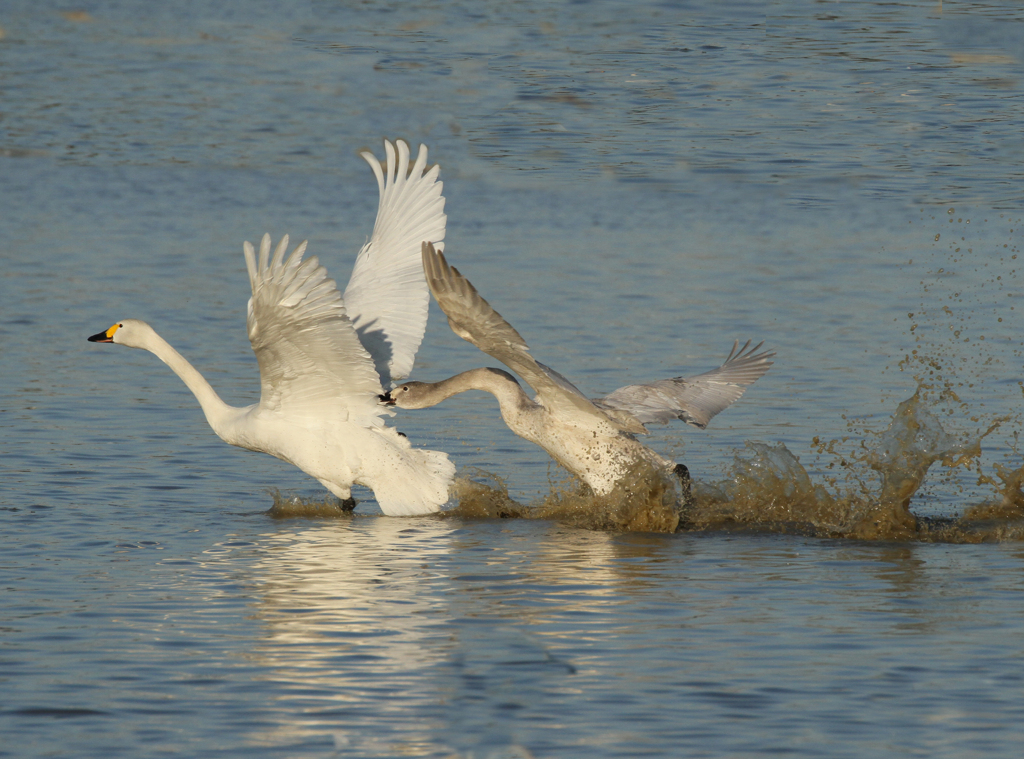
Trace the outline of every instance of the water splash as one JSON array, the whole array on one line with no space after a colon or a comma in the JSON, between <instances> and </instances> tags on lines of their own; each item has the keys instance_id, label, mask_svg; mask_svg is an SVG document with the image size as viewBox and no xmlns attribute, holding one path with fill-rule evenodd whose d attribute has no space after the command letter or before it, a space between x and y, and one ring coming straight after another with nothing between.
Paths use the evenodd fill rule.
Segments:
<instances>
[{"instance_id":1,"label":"water splash","mask_svg":"<svg viewBox=\"0 0 1024 759\"><path fill-rule=\"evenodd\" d=\"M679 494L674 477L640 460L630 468L610 493L598 496L584 486L566 490L554 489L534 510L533 515L538 518L553 519L578 527L603 530L655 532L674 532L679 528L682 514Z\"/></svg>"},{"instance_id":2,"label":"water splash","mask_svg":"<svg viewBox=\"0 0 1024 759\"><path fill-rule=\"evenodd\" d=\"M459 501L454 509L442 513L445 517L478 518L523 518L529 516L529 507L519 503L509 496L506 482L496 475L478 468L469 468L460 472L452 486L452 496Z\"/></svg>"},{"instance_id":3,"label":"water splash","mask_svg":"<svg viewBox=\"0 0 1024 759\"><path fill-rule=\"evenodd\" d=\"M971 442L961 442L944 430L938 418L921 401L920 390L899 405L887 430L881 435L880 444L865 457L865 462L881 476L881 487L876 501L861 509L853 526L852 536L867 539L916 537L921 527L918 520L909 510L911 500L921 487L931 466L938 461L948 468L968 466L981 454L981 437Z\"/></svg>"},{"instance_id":4,"label":"water splash","mask_svg":"<svg viewBox=\"0 0 1024 759\"><path fill-rule=\"evenodd\" d=\"M439 515L443 518L484 519L526 518L555 520L576 527L595 530L658 532L728 530L797 534L861 540L907 540L965 542L1024 539L1024 466L1014 468L995 463L996 478L981 472L982 440L1000 426L998 421L972 438L948 433L919 390L899 404L885 430L877 434L873 447L863 440L852 450L840 455L839 448L846 438L818 444L819 453L833 456L841 473L816 483L801 462L783 443L750 442L736 455L728 478L718 483L695 483L691 498L678 479L639 461L610 494L599 496L575 480L552 485L551 493L534 503L522 504L510 497L505 480L481 469L462 470L452 490L458 506ZM917 516L911 508L935 463L948 470L976 468L979 482L993 488L994 500L973 505L960 516L937 517ZM305 499L273 492L274 506L268 513L275 518L353 516L336 498Z\"/></svg>"},{"instance_id":5,"label":"water splash","mask_svg":"<svg viewBox=\"0 0 1024 759\"><path fill-rule=\"evenodd\" d=\"M917 393L899 404L887 429L879 435L875 447L864 446L842 457L846 478L834 477L826 485L815 483L797 457L782 444L747 443L745 452L737 454L729 480L698 488L695 507L687 522L694 529L739 529L869 540L916 540L970 542L989 538L979 518L982 514L990 521L1024 517L1024 497L1021 493L1024 470L997 469L1004 483L1000 505L970 511L961 518L927 518L916 516L910 508L933 464L940 463L947 468L971 467L981 452L981 439L995 428L972 440L961 440L945 431L937 415L930 411ZM1005 524L988 524L990 534L997 526L1001 537L1010 536ZM835 455L835 441L820 447ZM870 484L870 473L874 472L878 480Z\"/></svg>"},{"instance_id":6,"label":"water splash","mask_svg":"<svg viewBox=\"0 0 1024 759\"><path fill-rule=\"evenodd\" d=\"M1024 465L1017 469L1010 469L997 462L994 467L1001 483L997 482L989 476L982 475L981 480L991 485L997 490L1000 497L998 501L976 505L968 509L964 515L964 521L979 522L987 520L1024 520L1024 493L1021 488L1024 483Z\"/></svg>"},{"instance_id":7,"label":"water splash","mask_svg":"<svg viewBox=\"0 0 1024 759\"><path fill-rule=\"evenodd\" d=\"M840 499L836 499L822 485L815 485L797 457L792 454L783 443L772 445L756 442L747 442L745 451L736 454L730 479L714 484L698 483L695 494L695 504L687 514L686 527L699 530L722 529L737 529L804 534L840 534L849 522L849 507Z\"/></svg>"},{"instance_id":8,"label":"water splash","mask_svg":"<svg viewBox=\"0 0 1024 759\"><path fill-rule=\"evenodd\" d=\"M967 210L948 207L944 212L922 209L921 220L927 224L923 242L928 245L900 267L919 281L918 303L906 312L899 361L891 369L913 376L922 399L939 414L963 424L975 424L979 435L983 427L1019 416L1019 396L1006 392L1009 378L1018 376L1024 353L1017 326L1021 315L1016 306L1024 295L1024 285L1019 260L1022 219L995 212L972 216ZM1023 392L1024 382L1016 381Z\"/></svg>"},{"instance_id":9,"label":"water splash","mask_svg":"<svg viewBox=\"0 0 1024 759\"><path fill-rule=\"evenodd\" d=\"M573 478L563 484L554 484L550 493L535 503L529 505L518 503L509 496L506 484L501 478L482 470L468 470L460 474L453 490L459 502L456 508L444 513L447 517L474 518L518 518L549 519L585 529L621 531L674 532L679 527L681 515L680 496L675 479L645 462L637 462L625 475L612 492L599 496Z\"/></svg>"},{"instance_id":10,"label":"water splash","mask_svg":"<svg viewBox=\"0 0 1024 759\"><path fill-rule=\"evenodd\" d=\"M321 497L307 498L283 494L277 489L268 490L273 499L273 505L267 512L268 516L276 519L299 518L326 518L353 517L352 505L345 505L342 501L330 494L326 494Z\"/></svg>"}]
</instances>

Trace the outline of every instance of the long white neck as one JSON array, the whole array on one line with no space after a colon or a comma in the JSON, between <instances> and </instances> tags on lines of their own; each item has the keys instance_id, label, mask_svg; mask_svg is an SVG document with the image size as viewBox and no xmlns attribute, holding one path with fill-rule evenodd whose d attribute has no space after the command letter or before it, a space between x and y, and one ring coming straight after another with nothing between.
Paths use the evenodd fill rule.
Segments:
<instances>
[{"instance_id":1,"label":"long white neck","mask_svg":"<svg viewBox=\"0 0 1024 759\"><path fill-rule=\"evenodd\" d=\"M230 421L236 418L241 410L225 403L200 373L166 341L150 328L143 344L130 346L148 350L162 360L186 385L192 392L198 401L212 429L227 442L232 442L228 429Z\"/></svg>"}]
</instances>

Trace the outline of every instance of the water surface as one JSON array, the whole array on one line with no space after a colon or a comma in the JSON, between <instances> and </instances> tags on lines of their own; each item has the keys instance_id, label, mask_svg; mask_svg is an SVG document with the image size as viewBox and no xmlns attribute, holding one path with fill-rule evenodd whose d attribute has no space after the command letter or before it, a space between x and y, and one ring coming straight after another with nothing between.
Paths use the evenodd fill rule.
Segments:
<instances>
[{"instance_id":1,"label":"water surface","mask_svg":"<svg viewBox=\"0 0 1024 759\"><path fill-rule=\"evenodd\" d=\"M735 480L749 440L796 455L813 488L881 490L869 457L901 404L921 388L921 404L958 443L982 442L969 466L932 466L909 506L920 518L953 518L1000 496L996 466L1018 470L1021 386L1022 75L1022 12L1013 2L679 3L250 3L213 8L177 0L140 14L135 3L97 2L74 7L16 0L0 8L0 373L0 541L0 756L621 756L1016 756L1021 742L1021 546L1008 519L980 545L826 537L778 524L662 535L583 530L554 520L385 519L367 491L351 519L271 519L272 489L313 500L320 486L284 462L226 446L211 433L188 390L152 355L85 343L85 337L127 316L149 320L235 405L258 399L257 370L243 328L248 287L240 245L267 232L304 239L341 283L372 226L377 190L356 150L395 136L426 143L441 166L449 217L446 252L544 360L593 395L639 381L709 370L737 339L764 340L779 353L774 369L706 430L656 428L649 444L685 463L706 488ZM475 394L396 421L411 439L506 480L511 496L529 505L566 483L542 451L507 432L489 395ZM434 311L413 377L429 381L490 361L454 336ZM760 484L762 506L772 509L776 492Z\"/></svg>"}]
</instances>

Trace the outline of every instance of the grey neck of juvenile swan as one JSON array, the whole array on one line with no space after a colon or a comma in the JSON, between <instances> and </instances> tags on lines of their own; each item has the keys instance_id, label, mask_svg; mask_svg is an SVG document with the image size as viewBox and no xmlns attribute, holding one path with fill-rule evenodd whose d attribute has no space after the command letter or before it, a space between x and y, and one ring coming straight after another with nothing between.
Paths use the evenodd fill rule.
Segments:
<instances>
[{"instance_id":1,"label":"grey neck of juvenile swan","mask_svg":"<svg viewBox=\"0 0 1024 759\"><path fill-rule=\"evenodd\" d=\"M537 404L530 399L515 378L508 372L492 368L476 368L453 376L447 379L424 387L430 389L423 395L424 407L435 405L456 394L470 390L482 390L490 393L496 397L502 410L522 410L536 408Z\"/></svg>"}]
</instances>

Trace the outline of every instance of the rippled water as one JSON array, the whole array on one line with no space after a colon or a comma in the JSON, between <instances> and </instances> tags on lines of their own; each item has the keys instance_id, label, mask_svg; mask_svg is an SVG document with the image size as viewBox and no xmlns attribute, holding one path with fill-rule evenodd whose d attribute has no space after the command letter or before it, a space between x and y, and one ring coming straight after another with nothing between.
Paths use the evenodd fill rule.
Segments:
<instances>
[{"instance_id":1,"label":"rippled water","mask_svg":"<svg viewBox=\"0 0 1024 759\"><path fill-rule=\"evenodd\" d=\"M1018 471L1022 369L1020 244L1024 199L1024 13L1012 2L538 3L185 3L57 3L11 0L0 7L0 542L0 756L704 756L1017 756L1024 688L1019 638L1024 560L1016 513L980 509L1008 494L998 475ZM84 342L118 318L146 318L195 364L230 403L257 399L257 370L243 330L248 287L240 245L267 232L301 237L342 283L371 227L377 191L356 150L386 136L426 142L442 169L449 220L445 251L545 360L588 392L713 368L737 338L763 340L779 353L772 370L706 430L656 428L649 444L689 465L706 500L691 530L669 535L585 530L553 519L383 518L367 491L355 517L271 519L272 490L315 500L323 490L283 462L223 445L209 430L188 390L151 355ZM878 463L893 416L904 426L924 419L979 455L953 469L934 463L908 507L933 525L977 513L976 545L854 538L834 528L843 512L793 495L825 492L833 505L884 500ZM462 468L502 477L516 501L534 505L567 482L542 452L506 430L489 395L473 394L397 421L417 444L447 450ZM483 362L434 312L413 378L432 381Z\"/></svg>"}]
</instances>

